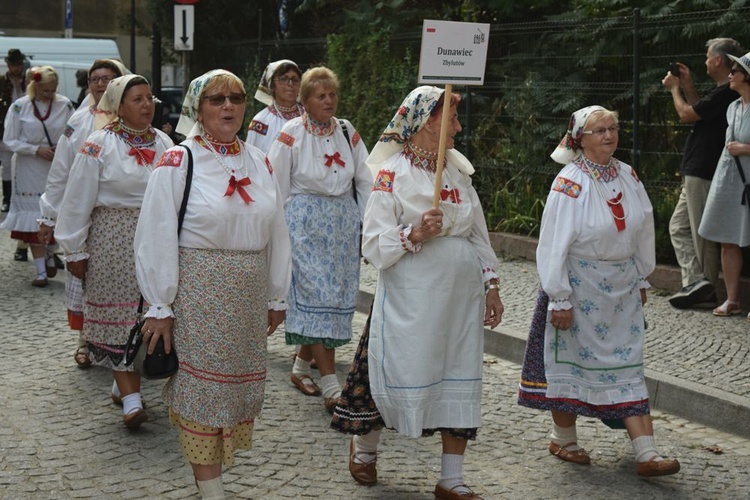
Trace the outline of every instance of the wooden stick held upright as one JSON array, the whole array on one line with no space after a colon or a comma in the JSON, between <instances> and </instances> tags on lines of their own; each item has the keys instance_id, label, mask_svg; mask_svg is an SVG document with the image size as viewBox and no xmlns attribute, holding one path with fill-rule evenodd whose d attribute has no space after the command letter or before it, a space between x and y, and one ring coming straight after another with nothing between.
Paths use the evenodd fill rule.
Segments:
<instances>
[{"instance_id":1,"label":"wooden stick held upright","mask_svg":"<svg viewBox=\"0 0 750 500\"><path fill-rule=\"evenodd\" d=\"M433 199L433 208L438 208L440 200L440 195L442 188L442 175L447 138L447 127L449 119L452 90L452 84L446 84L444 94L444 102L442 112L440 130L438 155L435 182L435 189Z\"/></svg>"}]
</instances>

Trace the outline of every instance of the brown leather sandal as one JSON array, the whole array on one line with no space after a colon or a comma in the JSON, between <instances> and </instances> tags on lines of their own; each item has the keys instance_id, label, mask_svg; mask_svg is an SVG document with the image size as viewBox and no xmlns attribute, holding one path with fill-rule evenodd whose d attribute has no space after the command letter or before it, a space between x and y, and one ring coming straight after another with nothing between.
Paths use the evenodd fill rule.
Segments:
<instances>
[{"instance_id":1,"label":"brown leather sandal","mask_svg":"<svg viewBox=\"0 0 750 500\"><path fill-rule=\"evenodd\" d=\"M79 368L84 369L91 367L92 363L89 357L89 352L87 348L82 346L77 349L74 355L74 359Z\"/></svg>"},{"instance_id":2,"label":"brown leather sandal","mask_svg":"<svg viewBox=\"0 0 750 500\"><path fill-rule=\"evenodd\" d=\"M318 385L314 382L310 376L305 374L297 376L293 372L290 376L290 379L293 385L301 392L306 395L311 396L317 396L321 395L321 390Z\"/></svg>"},{"instance_id":3,"label":"brown leather sandal","mask_svg":"<svg viewBox=\"0 0 750 500\"><path fill-rule=\"evenodd\" d=\"M548 447L549 452L561 460L578 464L585 465L590 464L590 457L588 453L585 449L581 448L577 450L568 450L565 448L578 444L575 442L568 443L563 446L557 444L551 441Z\"/></svg>"}]
</instances>

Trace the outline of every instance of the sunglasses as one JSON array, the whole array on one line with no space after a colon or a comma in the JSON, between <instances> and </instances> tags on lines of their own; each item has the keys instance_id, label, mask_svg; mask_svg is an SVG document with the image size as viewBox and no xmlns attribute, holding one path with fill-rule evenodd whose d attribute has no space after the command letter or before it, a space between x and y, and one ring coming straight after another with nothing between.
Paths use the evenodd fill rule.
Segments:
<instances>
[{"instance_id":1,"label":"sunglasses","mask_svg":"<svg viewBox=\"0 0 750 500\"><path fill-rule=\"evenodd\" d=\"M223 106L227 98L231 104L236 105L241 105L245 104L246 99L246 95L242 93L230 93L229 95L217 94L212 95L208 95L204 97L212 106Z\"/></svg>"},{"instance_id":2,"label":"sunglasses","mask_svg":"<svg viewBox=\"0 0 750 500\"><path fill-rule=\"evenodd\" d=\"M748 74L742 69L737 67L734 67L730 69L730 74L734 75L735 73L739 73L744 75Z\"/></svg>"}]
</instances>

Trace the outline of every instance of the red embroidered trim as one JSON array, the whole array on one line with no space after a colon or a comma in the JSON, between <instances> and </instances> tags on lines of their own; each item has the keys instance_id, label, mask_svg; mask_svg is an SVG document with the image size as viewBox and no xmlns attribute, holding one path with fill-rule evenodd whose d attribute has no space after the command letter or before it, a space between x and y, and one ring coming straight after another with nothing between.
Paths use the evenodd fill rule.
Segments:
<instances>
[{"instance_id":1,"label":"red embroidered trim","mask_svg":"<svg viewBox=\"0 0 750 500\"><path fill-rule=\"evenodd\" d=\"M395 174L393 171L385 170L381 170L376 177L376 179L373 187L373 191L381 191L391 193L393 189L393 185L395 178Z\"/></svg>"},{"instance_id":2,"label":"red embroidered trim","mask_svg":"<svg viewBox=\"0 0 750 500\"><path fill-rule=\"evenodd\" d=\"M292 136L286 133L282 132L280 132L277 137L277 140L282 143L290 147L293 147L295 140Z\"/></svg>"},{"instance_id":3,"label":"red embroidered trim","mask_svg":"<svg viewBox=\"0 0 750 500\"><path fill-rule=\"evenodd\" d=\"M269 126L259 121L252 120L248 128L249 131L252 131L264 136L267 135L268 130Z\"/></svg>"},{"instance_id":4,"label":"red embroidered trim","mask_svg":"<svg viewBox=\"0 0 750 500\"><path fill-rule=\"evenodd\" d=\"M361 138L361 137L357 131L355 131L352 137L352 147L356 147L359 142L360 142Z\"/></svg>"},{"instance_id":5,"label":"red embroidered trim","mask_svg":"<svg viewBox=\"0 0 750 500\"><path fill-rule=\"evenodd\" d=\"M560 192L569 196L573 198L577 198L580 194L581 190L581 186L578 184L568 179L561 177L557 177L553 184L552 190Z\"/></svg>"},{"instance_id":6,"label":"red embroidered trim","mask_svg":"<svg viewBox=\"0 0 750 500\"><path fill-rule=\"evenodd\" d=\"M160 166L178 167L180 166L183 158L184 153L184 149L180 147L181 148L170 149L165 152L161 157L155 168L162 167Z\"/></svg>"},{"instance_id":7,"label":"red embroidered trim","mask_svg":"<svg viewBox=\"0 0 750 500\"><path fill-rule=\"evenodd\" d=\"M79 153L97 158L98 158L101 151L101 146L91 142L86 141L83 145L79 151Z\"/></svg>"}]
</instances>

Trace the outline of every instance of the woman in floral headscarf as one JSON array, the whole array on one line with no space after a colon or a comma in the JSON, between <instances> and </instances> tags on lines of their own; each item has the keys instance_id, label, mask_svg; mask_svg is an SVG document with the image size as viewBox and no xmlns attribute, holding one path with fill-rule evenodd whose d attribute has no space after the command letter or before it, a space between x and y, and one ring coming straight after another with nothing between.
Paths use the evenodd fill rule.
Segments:
<instances>
[{"instance_id":1,"label":"woman in floral headscarf","mask_svg":"<svg viewBox=\"0 0 750 500\"><path fill-rule=\"evenodd\" d=\"M173 144L168 136L150 125L155 110L150 86L144 77L130 74L110 80L98 104L99 113L94 114L94 132L86 138L75 157L59 208L55 236L65 251L68 271L79 279L84 280L83 305L84 318L82 336L88 344L89 357L93 364L113 370L115 381L112 388L112 398L116 405L122 405L123 423L127 428L137 428L148 419L140 394L141 375L124 365L124 348L135 320L139 294L131 246L147 182L160 155Z\"/></svg>"},{"instance_id":2,"label":"woman in floral headscarf","mask_svg":"<svg viewBox=\"0 0 750 500\"><path fill-rule=\"evenodd\" d=\"M235 448L250 449L255 418L263 406L266 371L266 340L284 319L287 292L291 276L291 251L283 210L283 201L272 169L267 167L264 155L256 148L246 146L237 136L244 118L245 92L241 79L226 70L213 70L191 81L176 130L188 138L178 147L170 149L162 157L148 185L135 237L136 268L140 287L150 305L143 328L145 341L152 350L161 336L168 351L173 345L179 355L179 370L164 387L164 397L170 408L170 421L177 427L183 456L190 462L201 496L205 499L223 499L222 465L232 466ZM178 234L178 209L183 200L189 163L192 156L193 171L182 229Z\"/></svg>"},{"instance_id":3,"label":"woman in floral headscarf","mask_svg":"<svg viewBox=\"0 0 750 500\"><path fill-rule=\"evenodd\" d=\"M480 407L483 347L483 326L496 327L504 311L499 295L497 260L491 246L482 208L470 177L474 170L469 161L453 148L455 134L461 131L456 109L461 97L454 93L444 101L444 90L424 85L409 93L366 161L375 176L375 184L365 212L362 255L380 271L371 317L361 339L340 402L334 411L332 426L341 432L354 434L350 444L349 471L356 481L367 486L377 482L375 455L382 427L387 426L408 437L428 436L440 431L443 448L441 474L434 492L437 499L479 499L463 482L462 464L467 441L475 438L482 419ZM444 105L451 106L439 209L432 208L442 111Z\"/></svg>"},{"instance_id":4,"label":"woman in floral headscarf","mask_svg":"<svg viewBox=\"0 0 750 500\"><path fill-rule=\"evenodd\" d=\"M633 168L612 157L617 148L619 127L617 114L600 106L590 106L573 113L566 135L551 156L554 161L565 165L554 181L544 209L537 253L537 264L541 285L527 344L519 393L519 405L552 411L553 423L549 452L562 460L578 464L590 464L590 456L577 442L576 419L578 415L599 418L612 427L626 427L635 450L638 476L657 476L677 473L680 467L678 460L661 458L655 446L643 365L645 323L643 305L646 301L647 278L655 266L653 207Z\"/></svg>"},{"instance_id":5,"label":"woman in floral headscarf","mask_svg":"<svg viewBox=\"0 0 750 500\"><path fill-rule=\"evenodd\" d=\"M248 127L246 143L258 147L264 154L268 152L274 140L285 123L290 120L301 116L304 112L304 106L298 100L302 73L295 62L284 59L268 64L264 71L254 96L258 101L268 106L254 116Z\"/></svg>"}]
</instances>

